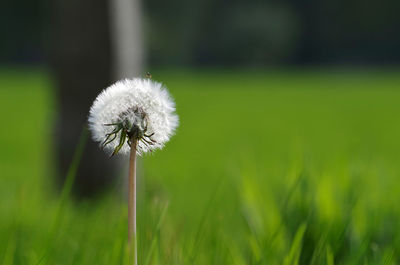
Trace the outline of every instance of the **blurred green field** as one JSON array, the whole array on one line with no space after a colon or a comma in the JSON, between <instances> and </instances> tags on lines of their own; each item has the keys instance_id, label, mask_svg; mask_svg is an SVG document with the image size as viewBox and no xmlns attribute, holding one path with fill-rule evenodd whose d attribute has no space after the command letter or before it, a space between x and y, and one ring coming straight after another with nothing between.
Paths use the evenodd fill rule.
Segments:
<instances>
[{"instance_id":1,"label":"blurred green field","mask_svg":"<svg viewBox=\"0 0 400 265\"><path fill-rule=\"evenodd\" d=\"M279 71L218 71L214 70L192 71L152 71L153 77L167 85L176 100L181 123L176 135L164 149L142 159L143 168L139 177L138 219L139 265L196 265L327 264L399 264L400 257L400 72L396 70L385 71L332 69ZM57 113L50 77L42 70L4 70L0 71L0 218L0 263L5 265L18 264L127 264L127 205L119 186L124 184L122 180L106 195L96 200L75 202L67 196L60 196L53 190L52 125Z\"/></svg>"}]
</instances>

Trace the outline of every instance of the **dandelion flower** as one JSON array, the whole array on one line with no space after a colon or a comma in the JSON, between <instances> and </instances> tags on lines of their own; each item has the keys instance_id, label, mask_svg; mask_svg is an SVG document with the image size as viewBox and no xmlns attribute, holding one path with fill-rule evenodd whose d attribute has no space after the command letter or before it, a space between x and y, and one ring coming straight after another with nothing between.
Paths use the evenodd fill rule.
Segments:
<instances>
[{"instance_id":1,"label":"dandelion flower","mask_svg":"<svg viewBox=\"0 0 400 265\"><path fill-rule=\"evenodd\" d=\"M95 100L90 110L89 120L89 124L94 140L100 143L106 150L111 151L113 155L117 153L127 154L130 150L131 140L132 137L137 138L137 151L139 155L157 149L161 149L173 134L178 124L178 117L175 113L175 105L168 92L162 84L154 81L149 78L133 78L119 81L102 91Z\"/></svg>"},{"instance_id":2,"label":"dandelion flower","mask_svg":"<svg viewBox=\"0 0 400 265\"><path fill-rule=\"evenodd\" d=\"M149 74L147 79L140 78L128 79L119 81L102 91L95 100L90 110L89 119L89 126L95 141L99 142L101 146L110 151L112 156L118 153L130 153L129 165L128 208L128 236L129 252L132 257L134 265L137 265L136 206L136 155L162 148L173 134L178 124L178 117L175 113L175 105L165 87L160 83L151 80Z\"/></svg>"}]
</instances>

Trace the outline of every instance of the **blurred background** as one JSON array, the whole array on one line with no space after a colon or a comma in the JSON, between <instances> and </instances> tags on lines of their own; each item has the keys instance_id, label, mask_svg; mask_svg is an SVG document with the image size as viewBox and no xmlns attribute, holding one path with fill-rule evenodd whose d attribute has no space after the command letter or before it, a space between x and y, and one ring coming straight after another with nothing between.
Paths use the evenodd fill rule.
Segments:
<instances>
[{"instance_id":1,"label":"blurred background","mask_svg":"<svg viewBox=\"0 0 400 265\"><path fill-rule=\"evenodd\" d=\"M140 159L138 211L140 264L328 264L397 264L400 260L400 139L400 28L400 1L388 0L369 2L358 0L248 0L170 0L56 0L18 1L4 0L0 6L0 208L0 264L127 264L126 244L126 157L109 158L90 138L86 125L89 108L100 91L119 79L145 75L149 71L155 80L163 82L176 100L181 126L165 149Z\"/></svg>"},{"instance_id":2,"label":"blurred background","mask_svg":"<svg viewBox=\"0 0 400 265\"><path fill-rule=\"evenodd\" d=\"M378 64L397 63L400 59L398 47L400 42L399 31L400 18L397 13L400 4L396 1L390 0L367 3L363 1L315 1L311 0L259 1L224 0L216 1L183 1L179 0L169 1L150 0L140 4L140 9L135 12L140 12L142 32L140 36L146 47L145 57L148 66L196 66L200 65L239 66L258 66L335 63L340 64ZM115 6L105 1L76 1L72 2L39 0L34 3L30 1L4 1L1 10L1 31L2 37L0 58L3 64L48 64L48 51L54 49L55 43L51 35L52 31L58 32L64 27L69 27L69 31L64 33L64 38L77 45L92 34L105 34L92 42L92 48L110 45L112 11L118 11ZM59 17L68 16L69 24ZM106 53L100 56L99 60L106 60ZM131 26L126 34L132 34L133 30Z\"/></svg>"},{"instance_id":3,"label":"blurred background","mask_svg":"<svg viewBox=\"0 0 400 265\"><path fill-rule=\"evenodd\" d=\"M2 40L0 44L0 61L3 67L33 67L46 69L50 76L57 100L55 144L60 177L65 175L82 128L90 104L99 91L117 79L140 75L154 69L169 69L174 68L187 69L211 67L234 69L249 68L296 68L329 66L350 67L369 67L394 65L400 62L400 18L398 14L400 3L390 0L367 4L362 1L338 1L334 0L318 1L309 0L261 1L222 0L216 1L166 1L150 0L142 3L138 0L115 0L57 1L39 0L34 3L30 1L6 1L2 4L0 22ZM114 165L103 154L99 154L95 144L89 142L89 155L84 157L80 167L78 180L82 194L91 194L107 186ZM96 185L93 185L91 175L96 175Z\"/></svg>"}]
</instances>

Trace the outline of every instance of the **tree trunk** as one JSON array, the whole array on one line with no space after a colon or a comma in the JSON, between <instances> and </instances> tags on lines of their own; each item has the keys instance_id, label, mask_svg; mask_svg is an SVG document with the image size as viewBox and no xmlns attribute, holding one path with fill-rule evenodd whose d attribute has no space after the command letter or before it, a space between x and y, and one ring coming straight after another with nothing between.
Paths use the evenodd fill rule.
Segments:
<instances>
[{"instance_id":1,"label":"tree trunk","mask_svg":"<svg viewBox=\"0 0 400 265\"><path fill-rule=\"evenodd\" d=\"M142 37L142 9L140 0L110 0L111 36L111 41L113 61L113 73L115 78L120 79L143 75L142 71L142 67L144 59L144 55Z\"/></svg>"},{"instance_id":2,"label":"tree trunk","mask_svg":"<svg viewBox=\"0 0 400 265\"><path fill-rule=\"evenodd\" d=\"M54 10L51 27L50 59L53 81L57 88L58 110L59 110L56 122L55 139L57 170L62 184L72 160L73 154L83 127L87 126L87 118L90 106L98 93L112 82L110 27L108 0L58 0L54 2ZM97 192L108 185L115 177L115 162L106 155L92 140L88 139L78 170L74 187L79 194L89 196Z\"/></svg>"}]
</instances>

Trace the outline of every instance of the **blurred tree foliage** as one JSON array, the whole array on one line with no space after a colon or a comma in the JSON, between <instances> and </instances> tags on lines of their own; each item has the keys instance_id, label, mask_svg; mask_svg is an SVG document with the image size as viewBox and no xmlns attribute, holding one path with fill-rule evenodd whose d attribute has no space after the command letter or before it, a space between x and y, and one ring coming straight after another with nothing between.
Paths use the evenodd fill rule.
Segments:
<instances>
[{"instance_id":1,"label":"blurred tree foliage","mask_svg":"<svg viewBox=\"0 0 400 265\"><path fill-rule=\"evenodd\" d=\"M172 0L168 1L156 0L143 1L146 15L145 28L149 62L153 65L167 64L178 65L210 64L217 65L259 65L301 63L395 63L400 61L400 17L397 13L400 9L400 2L395 0L368 1L358 0L280 0ZM0 44L0 61L41 61L44 44L43 32L46 28L46 17L51 10L45 0L32 1L26 0L16 1L4 0L0 12L0 33L2 37Z\"/></svg>"},{"instance_id":2,"label":"blurred tree foliage","mask_svg":"<svg viewBox=\"0 0 400 265\"><path fill-rule=\"evenodd\" d=\"M176 0L167 1L155 0L147 0L145 4L147 16L147 26L150 62L154 63L225 64L257 64L298 63L389 63L400 61L400 18L398 14L400 2L395 0L370 1L356 0L280 0L192 0L188 1Z\"/></svg>"},{"instance_id":3,"label":"blurred tree foliage","mask_svg":"<svg viewBox=\"0 0 400 265\"><path fill-rule=\"evenodd\" d=\"M31 1L27 0L16 1L10 0L3 0L0 4L0 63L19 62L35 62L43 60L43 42L45 30L45 21L47 17L47 4L46 0Z\"/></svg>"}]
</instances>

